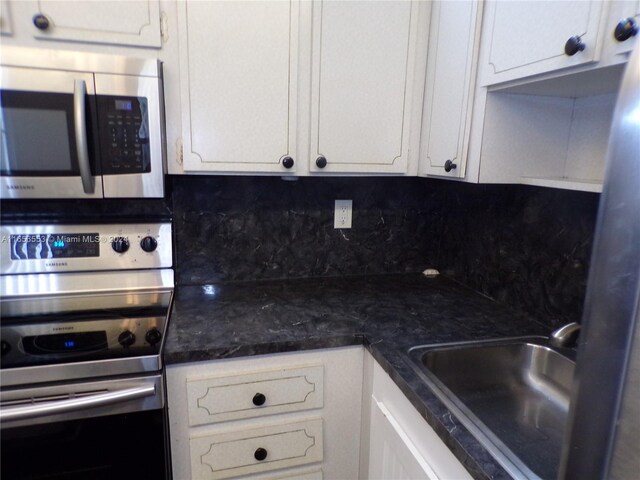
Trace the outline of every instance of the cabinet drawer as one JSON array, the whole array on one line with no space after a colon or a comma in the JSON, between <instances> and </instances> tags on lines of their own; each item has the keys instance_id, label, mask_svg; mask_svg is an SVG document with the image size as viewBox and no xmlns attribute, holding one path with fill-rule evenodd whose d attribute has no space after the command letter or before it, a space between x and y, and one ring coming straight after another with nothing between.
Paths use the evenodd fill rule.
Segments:
<instances>
[{"instance_id":1,"label":"cabinet drawer","mask_svg":"<svg viewBox=\"0 0 640 480\"><path fill-rule=\"evenodd\" d=\"M190 438L192 473L193 479L220 479L323 461L322 419L315 419L303 422L230 432Z\"/></svg>"},{"instance_id":2,"label":"cabinet drawer","mask_svg":"<svg viewBox=\"0 0 640 480\"><path fill-rule=\"evenodd\" d=\"M317 366L293 369L284 369L245 375L187 380L187 387L189 422L191 426L223 421L241 419L264 415L298 411L323 407L323 366Z\"/></svg>"}]
</instances>

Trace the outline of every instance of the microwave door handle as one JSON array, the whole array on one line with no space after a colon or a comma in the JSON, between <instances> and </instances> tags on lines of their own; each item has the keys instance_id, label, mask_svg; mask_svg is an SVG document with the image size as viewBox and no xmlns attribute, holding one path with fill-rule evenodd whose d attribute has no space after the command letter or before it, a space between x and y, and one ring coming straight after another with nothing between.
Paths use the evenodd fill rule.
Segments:
<instances>
[{"instance_id":1,"label":"microwave door handle","mask_svg":"<svg viewBox=\"0 0 640 480\"><path fill-rule=\"evenodd\" d=\"M75 132L76 148L81 179L83 185L83 189L86 194L93 194L95 187L89 160L88 144L86 126L86 110L85 106L86 88L85 80L75 80L74 89L74 116Z\"/></svg>"},{"instance_id":2,"label":"microwave door handle","mask_svg":"<svg viewBox=\"0 0 640 480\"><path fill-rule=\"evenodd\" d=\"M155 395L155 385L146 385L144 386L130 388L76 398L55 401L45 402L23 406L11 407L0 409L0 422L15 421L50 415L59 414L80 410L111 405L127 401Z\"/></svg>"}]
</instances>

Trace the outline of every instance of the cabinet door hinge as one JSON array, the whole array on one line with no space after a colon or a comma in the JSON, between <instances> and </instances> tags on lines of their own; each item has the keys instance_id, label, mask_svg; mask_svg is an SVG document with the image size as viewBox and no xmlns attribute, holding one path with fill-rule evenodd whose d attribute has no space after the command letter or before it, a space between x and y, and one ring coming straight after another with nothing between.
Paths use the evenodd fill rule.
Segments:
<instances>
[{"instance_id":1,"label":"cabinet door hinge","mask_svg":"<svg viewBox=\"0 0 640 480\"><path fill-rule=\"evenodd\" d=\"M179 165L183 165L183 146L182 137L178 137L176 140L175 146L176 156L176 161Z\"/></svg>"},{"instance_id":2,"label":"cabinet door hinge","mask_svg":"<svg viewBox=\"0 0 640 480\"><path fill-rule=\"evenodd\" d=\"M166 12L162 11L160 15L160 25L161 37L162 43L167 43L169 39L168 18Z\"/></svg>"}]
</instances>

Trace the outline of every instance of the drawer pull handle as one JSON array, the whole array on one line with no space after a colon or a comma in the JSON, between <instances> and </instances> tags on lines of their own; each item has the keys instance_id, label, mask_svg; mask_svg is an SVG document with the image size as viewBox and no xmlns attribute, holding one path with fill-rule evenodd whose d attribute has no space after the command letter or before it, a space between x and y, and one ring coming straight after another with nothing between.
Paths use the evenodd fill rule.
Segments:
<instances>
[{"instance_id":1,"label":"drawer pull handle","mask_svg":"<svg viewBox=\"0 0 640 480\"><path fill-rule=\"evenodd\" d=\"M254 456L256 460L261 461L265 460L267 456L267 450L263 448L259 448L254 452Z\"/></svg>"},{"instance_id":2,"label":"drawer pull handle","mask_svg":"<svg viewBox=\"0 0 640 480\"><path fill-rule=\"evenodd\" d=\"M254 405L258 406L262 406L265 403L266 399L265 395L261 393L256 393L253 398L252 400Z\"/></svg>"}]
</instances>

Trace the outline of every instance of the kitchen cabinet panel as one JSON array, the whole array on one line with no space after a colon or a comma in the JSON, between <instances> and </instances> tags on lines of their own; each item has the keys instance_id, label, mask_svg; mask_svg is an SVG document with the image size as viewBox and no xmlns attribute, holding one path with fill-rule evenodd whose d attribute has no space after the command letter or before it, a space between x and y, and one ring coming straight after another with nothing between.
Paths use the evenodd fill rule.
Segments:
<instances>
[{"instance_id":1,"label":"kitchen cabinet panel","mask_svg":"<svg viewBox=\"0 0 640 480\"><path fill-rule=\"evenodd\" d=\"M112 1L73 1L39 0L33 4L32 17L19 19L23 22L29 22L32 35L40 40L60 40L161 48L160 10L158 0L133 0L118 3L116 7ZM40 28L36 27L34 17L40 20Z\"/></svg>"},{"instance_id":2,"label":"kitchen cabinet panel","mask_svg":"<svg viewBox=\"0 0 640 480\"><path fill-rule=\"evenodd\" d=\"M454 177L465 177L467 150L471 123L471 109L475 79L477 56L477 40L479 35L482 3L475 1L438 1L433 3L429 36L429 47L423 117L423 125L421 147L421 174Z\"/></svg>"},{"instance_id":3,"label":"kitchen cabinet panel","mask_svg":"<svg viewBox=\"0 0 640 480\"><path fill-rule=\"evenodd\" d=\"M406 173L408 163L412 105L419 99L413 89L413 77L416 66L415 56L418 40L418 2L402 1L392 2L367 1L357 2L318 1L314 3L311 136L311 171L316 172L345 172ZM326 166L316 163L318 157L326 158Z\"/></svg>"},{"instance_id":4,"label":"kitchen cabinet panel","mask_svg":"<svg viewBox=\"0 0 640 480\"><path fill-rule=\"evenodd\" d=\"M349 174L416 174L426 56L429 3L405 0L397 1L317 2L226 2L222 1L188 2L179 5L180 53L184 172L261 173L295 175L344 173Z\"/></svg>"},{"instance_id":5,"label":"kitchen cabinet panel","mask_svg":"<svg viewBox=\"0 0 640 480\"><path fill-rule=\"evenodd\" d=\"M384 404L372 397L371 434L370 453L371 463L368 477L373 480L383 480L387 479L404 480L423 478L434 480L438 478L429 465L425 462L408 436L388 410Z\"/></svg>"},{"instance_id":6,"label":"kitchen cabinet panel","mask_svg":"<svg viewBox=\"0 0 640 480\"><path fill-rule=\"evenodd\" d=\"M629 53L637 42L640 35L637 31L640 27L640 0L619 0L609 2L609 12L604 34L611 43L615 54L619 55ZM624 36L619 40L616 39L615 34L616 28L621 21L629 28L635 23L635 30L632 27L624 30L635 31L636 33L623 40Z\"/></svg>"},{"instance_id":7,"label":"kitchen cabinet panel","mask_svg":"<svg viewBox=\"0 0 640 480\"><path fill-rule=\"evenodd\" d=\"M192 474L195 478L210 479L221 479L323 461L322 419L314 419L301 422L270 426L254 429L244 429L210 435L194 435L190 439Z\"/></svg>"},{"instance_id":8,"label":"kitchen cabinet panel","mask_svg":"<svg viewBox=\"0 0 640 480\"><path fill-rule=\"evenodd\" d=\"M166 368L168 413L169 419L173 477L181 480L219 478L233 475L265 480L284 478L358 478L361 422L363 347L358 346L305 352L296 352L171 365ZM214 409L214 415L192 419L193 401L204 397L206 407ZM261 392L266 396L264 406L253 407L254 388L262 381ZM292 393L282 381L303 381L307 387L299 383ZM259 447L268 451L264 461L253 457ZM307 391L304 401L284 402L291 393L298 401L303 390ZM238 417L237 406L248 415ZM270 381L271 393L262 389ZM308 465L304 468L293 469L295 465ZM270 399L279 404L269 407ZM232 388L225 392L225 385ZM240 405L233 405L236 398ZM273 466L273 472L265 474Z\"/></svg>"},{"instance_id":9,"label":"kitchen cabinet panel","mask_svg":"<svg viewBox=\"0 0 640 480\"><path fill-rule=\"evenodd\" d=\"M297 161L296 149L297 55L298 2L272 1L256 2L203 1L199 2L184 2L179 5L180 50L184 163L184 171L219 171L292 173L296 171L296 164L287 169L281 161L288 156Z\"/></svg>"},{"instance_id":10,"label":"kitchen cabinet panel","mask_svg":"<svg viewBox=\"0 0 640 480\"><path fill-rule=\"evenodd\" d=\"M296 369L282 369L245 375L217 377L202 379L196 378L187 380L190 425L195 425L288 412L320 408L323 404L323 369L321 365Z\"/></svg>"},{"instance_id":11,"label":"kitchen cabinet panel","mask_svg":"<svg viewBox=\"0 0 640 480\"><path fill-rule=\"evenodd\" d=\"M515 2L504 0L487 2L483 30L483 48L486 52L481 77L481 85L490 85L598 61L601 47L600 21L605 3L598 0L590 1L582 1L578 0L557 2L548 0ZM570 38L578 35L585 49L572 55L565 54L565 45Z\"/></svg>"},{"instance_id":12,"label":"kitchen cabinet panel","mask_svg":"<svg viewBox=\"0 0 640 480\"><path fill-rule=\"evenodd\" d=\"M441 478L461 480L473 478L441 440L389 376L368 353L365 358L364 371L371 372L372 379L369 393L365 390L364 401L370 403L369 417L362 420L369 423L369 434L368 472L361 472L361 478L376 479L410 479L421 478L436 479Z\"/></svg>"}]
</instances>

